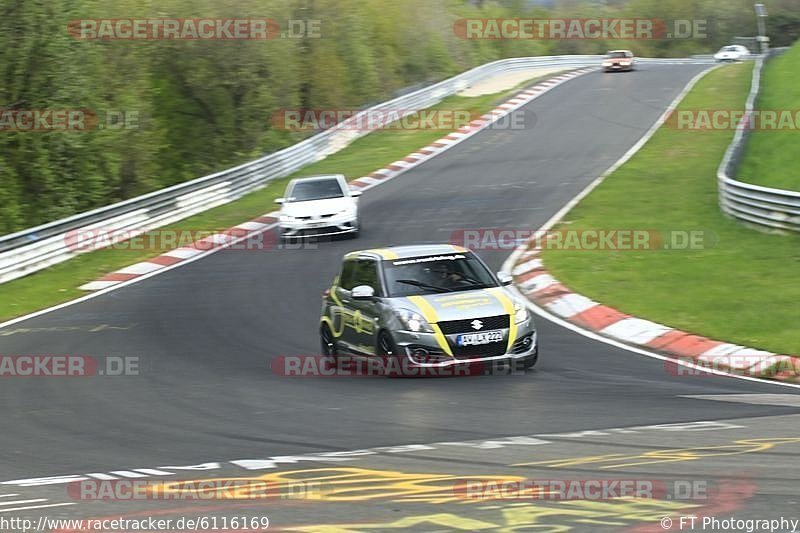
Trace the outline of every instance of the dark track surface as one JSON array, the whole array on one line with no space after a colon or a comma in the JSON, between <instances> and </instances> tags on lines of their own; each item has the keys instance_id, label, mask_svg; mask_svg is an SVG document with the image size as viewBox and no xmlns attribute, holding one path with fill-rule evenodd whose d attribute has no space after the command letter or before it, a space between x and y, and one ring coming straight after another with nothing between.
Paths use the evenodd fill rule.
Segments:
<instances>
[{"instance_id":1,"label":"dark track surface","mask_svg":"<svg viewBox=\"0 0 800 533\"><path fill-rule=\"evenodd\" d=\"M539 318L542 357L535 371L523 375L421 380L285 378L271 373L270 360L279 355L316 354L320 295L335 274L342 254L352 249L418 242L450 241L452 231L465 228L537 228L633 145L702 66L648 66L629 74L588 73L553 90L525 107L527 129L520 131L487 130L397 178L365 193L361 205L364 229L358 241L319 242L315 249L262 252L224 251L125 288L0 330L0 354L75 354L140 357L140 376L63 379L7 379L0 387L4 415L0 435L0 479L93 472L416 443L477 439L689 421L778 416L797 412L797 408L685 399L679 395L742 393L790 393L794 390L732 379L675 377L666 372L663 363L594 341ZM493 268L499 268L510 251L481 254ZM89 332L101 323L122 328ZM70 325L76 330L54 331Z\"/></svg>"}]
</instances>

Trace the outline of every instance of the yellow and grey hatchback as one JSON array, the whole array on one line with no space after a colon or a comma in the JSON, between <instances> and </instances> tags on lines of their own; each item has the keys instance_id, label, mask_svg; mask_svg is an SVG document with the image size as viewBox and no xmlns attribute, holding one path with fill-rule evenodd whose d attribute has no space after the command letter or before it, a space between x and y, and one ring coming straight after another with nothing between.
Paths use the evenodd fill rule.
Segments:
<instances>
[{"instance_id":1,"label":"yellow and grey hatchback","mask_svg":"<svg viewBox=\"0 0 800 533\"><path fill-rule=\"evenodd\" d=\"M499 363L517 369L528 369L538 361L537 335L532 318L525 305L506 288L513 281L509 273L493 274L481 259L470 250L449 244L425 244L356 251L344 255L340 272L323 297L320 332L323 355L331 357L347 354L403 368L447 367L475 363Z\"/></svg>"}]
</instances>

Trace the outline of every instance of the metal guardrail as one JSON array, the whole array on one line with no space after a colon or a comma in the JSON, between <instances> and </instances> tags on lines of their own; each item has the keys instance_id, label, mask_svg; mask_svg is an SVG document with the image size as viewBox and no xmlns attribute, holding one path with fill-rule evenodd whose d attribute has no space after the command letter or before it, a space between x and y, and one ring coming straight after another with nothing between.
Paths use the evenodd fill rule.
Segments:
<instances>
[{"instance_id":1,"label":"metal guardrail","mask_svg":"<svg viewBox=\"0 0 800 533\"><path fill-rule=\"evenodd\" d=\"M761 186L740 181L733 177L740 163L750 132L753 113L760 89L761 72L765 61L764 57L758 57L753 69L751 87L745 106L744 116L741 123L743 127L737 128L734 138L727 150L717 172L720 207L725 214L753 226L763 229L780 232L791 231L800 231L800 191L793 191ZM770 55L782 53L786 48L771 50Z\"/></svg>"},{"instance_id":2,"label":"metal guardrail","mask_svg":"<svg viewBox=\"0 0 800 533\"><path fill-rule=\"evenodd\" d=\"M234 200L267 184L270 180L286 176L308 164L312 163L340 150L369 131L347 126L373 111L395 111L406 113L410 110L426 108L484 79L503 73L534 68L551 67L570 69L598 65L603 56L590 55L511 58L491 62L440 82L366 109L338 126L324 131L294 145L239 166L124 201L18 232L0 237L0 284L65 261L83 252L72 241L78 233L101 229L106 232L123 232L128 237L163 226ZM683 59L636 59L639 65L708 63L709 59L700 57Z\"/></svg>"}]
</instances>

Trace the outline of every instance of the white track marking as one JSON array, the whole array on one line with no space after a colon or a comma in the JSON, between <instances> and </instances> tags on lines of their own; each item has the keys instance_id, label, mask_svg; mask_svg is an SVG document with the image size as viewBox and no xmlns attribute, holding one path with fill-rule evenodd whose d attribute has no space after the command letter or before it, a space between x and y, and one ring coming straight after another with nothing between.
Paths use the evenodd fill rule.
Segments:
<instances>
[{"instance_id":1,"label":"white track marking","mask_svg":"<svg viewBox=\"0 0 800 533\"><path fill-rule=\"evenodd\" d=\"M193 257L202 253L202 251L198 249L189 247L180 247L182 248L177 248L161 254L182 259L187 259ZM266 227L266 225L263 226Z\"/></svg>"},{"instance_id":2,"label":"white track marking","mask_svg":"<svg viewBox=\"0 0 800 533\"><path fill-rule=\"evenodd\" d=\"M585 430L573 430L563 433L538 434L463 441L449 441L424 444L409 444L393 445L342 451L317 452L298 455L286 455L257 459L242 459L204 463L199 465L175 466L160 466L158 470L165 469L176 470L182 473L193 471L214 471L228 468L232 465L248 471L273 469L285 464L295 464L301 461L335 463L357 460L361 457L400 454L416 454L416 452L439 452L457 447L485 450L509 447L526 447L553 444L548 438L560 438L579 439L618 434L632 434L648 432L684 432L740 429L748 426L733 424L726 420L700 420L696 421ZM62 476L4 481L0 484L26 487L69 483L86 479L79 475ZM86 474L93 477L98 474Z\"/></svg>"},{"instance_id":3,"label":"white track marking","mask_svg":"<svg viewBox=\"0 0 800 533\"><path fill-rule=\"evenodd\" d=\"M239 229L243 229L249 231L254 231L263 229L269 225L267 224L253 221L249 221L237 225L235 228Z\"/></svg>"},{"instance_id":4,"label":"white track marking","mask_svg":"<svg viewBox=\"0 0 800 533\"><path fill-rule=\"evenodd\" d=\"M721 395L682 395L682 397L694 399L741 403L760 405L770 405L792 407L800 407L800 395L790 394L723 394Z\"/></svg>"},{"instance_id":5,"label":"white track marking","mask_svg":"<svg viewBox=\"0 0 800 533\"><path fill-rule=\"evenodd\" d=\"M547 304L549 310L560 316L567 317L572 317L586 310L594 307L598 304L592 300L579 294L574 293L570 293L558 298Z\"/></svg>"},{"instance_id":6,"label":"white track marking","mask_svg":"<svg viewBox=\"0 0 800 533\"><path fill-rule=\"evenodd\" d=\"M92 281L80 286L79 289L87 291L98 291L103 290L109 287L119 284L121 282L115 281L107 281L95 280L97 281Z\"/></svg>"},{"instance_id":7,"label":"white track marking","mask_svg":"<svg viewBox=\"0 0 800 533\"><path fill-rule=\"evenodd\" d=\"M39 498L40 499L18 500L10 501L6 501L0 502L0 506L4 506L22 504L37 503L47 501L47 499Z\"/></svg>"},{"instance_id":8,"label":"white track marking","mask_svg":"<svg viewBox=\"0 0 800 533\"><path fill-rule=\"evenodd\" d=\"M653 322L638 318L631 317L620 320L602 329L600 333L636 344L645 344L671 331L671 328Z\"/></svg>"},{"instance_id":9,"label":"white track marking","mask_svg":"<svg viewBox=\"0 0 800 533\"><path fill-rule=\"evenodd\" d=\"M167 476L174 475L174 473L156 469L148 468L142 468L135 471L154 476Z\"/></svg>"},{"instance_id":10,"label":"white track marking","mask_svg":"<svg viewBox=\"0 0 800 533\"><path fill-rule=\"evenodd\" d=\"M128 471L124 470L118 471L110 471L111 474L126 478L141 478L148 477L147 475L139 472Z\"/></svg>"},{"instance_id":11,"label":"white track marking","mask_svg":"<svg viewBox=\"0 0 800 533\"><path fill-rule=\"evenodd\" d=\"M15 497L19 495L17 494L3 494L5 495L0 495L0 498L13 497Z\"/></svg>"},{"instance_id":12,"label":"white track marking","mask_svg":"<svg viewBox=\"0 0 800 533\"><path fill-rule=\"evenodd\" d=\"M16 508L4 509L0 509L0 513L20 511L26 510L47 508L65 506L75 505L75 502L68 502L64 503L49 504L36 506L29 506Z\"/></svg>"},{"instance_id":13,"label":"white track marking","mask_svg":"<svg viewBox=\"0 0 800 533\"><path fill-rule=\"evenodd\" d=\"M115 271L115 273L124 274L133 274L137 275L146 274L162 268L164 266L154 263L144 261L120 269Z\"/></svg>"}]
</instances>

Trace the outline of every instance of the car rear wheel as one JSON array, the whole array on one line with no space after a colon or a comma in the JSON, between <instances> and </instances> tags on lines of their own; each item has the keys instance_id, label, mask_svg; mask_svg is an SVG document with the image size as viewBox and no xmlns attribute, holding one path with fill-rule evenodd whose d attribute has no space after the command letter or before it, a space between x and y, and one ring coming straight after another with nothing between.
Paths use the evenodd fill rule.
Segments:
<instances>
[{"instance_id":1,"label":"car rear wheel","mask_svg":"<svg viewBox=\"0 0 800 533\"><path fill-rule=\"evenodd\" d=\"M328 360L330 367L334 368L338 371L346 370L345 365L347 364L339 357L339 353L335 339L328 324L322 323L320 330L321 354Z\"/></svg>"},{"instance_id":2,"label":"car rear wheel","mask_svg":"<svg viewBox=\"0 0 800 533\"><path fill-rule=\"evenodd\" d=\"M339 352L336 347L336 341L333 337L333 332L328 324L322 324L319 329L319 336L320 346L322 349L322 355L332 360L338 368L339 362Z\"/></svg>"},{"instance_id":3,"label":"car rear wheel","mask_svg":"<svg viewBox=\"0 0 800 533\"><path fill-rule=\"evenodd\" d=\"M329 326L326 324L322 324L320 331L321 348L323 356L336 358L338 354L334 338Z\"/></svg>"}]
</instances>

